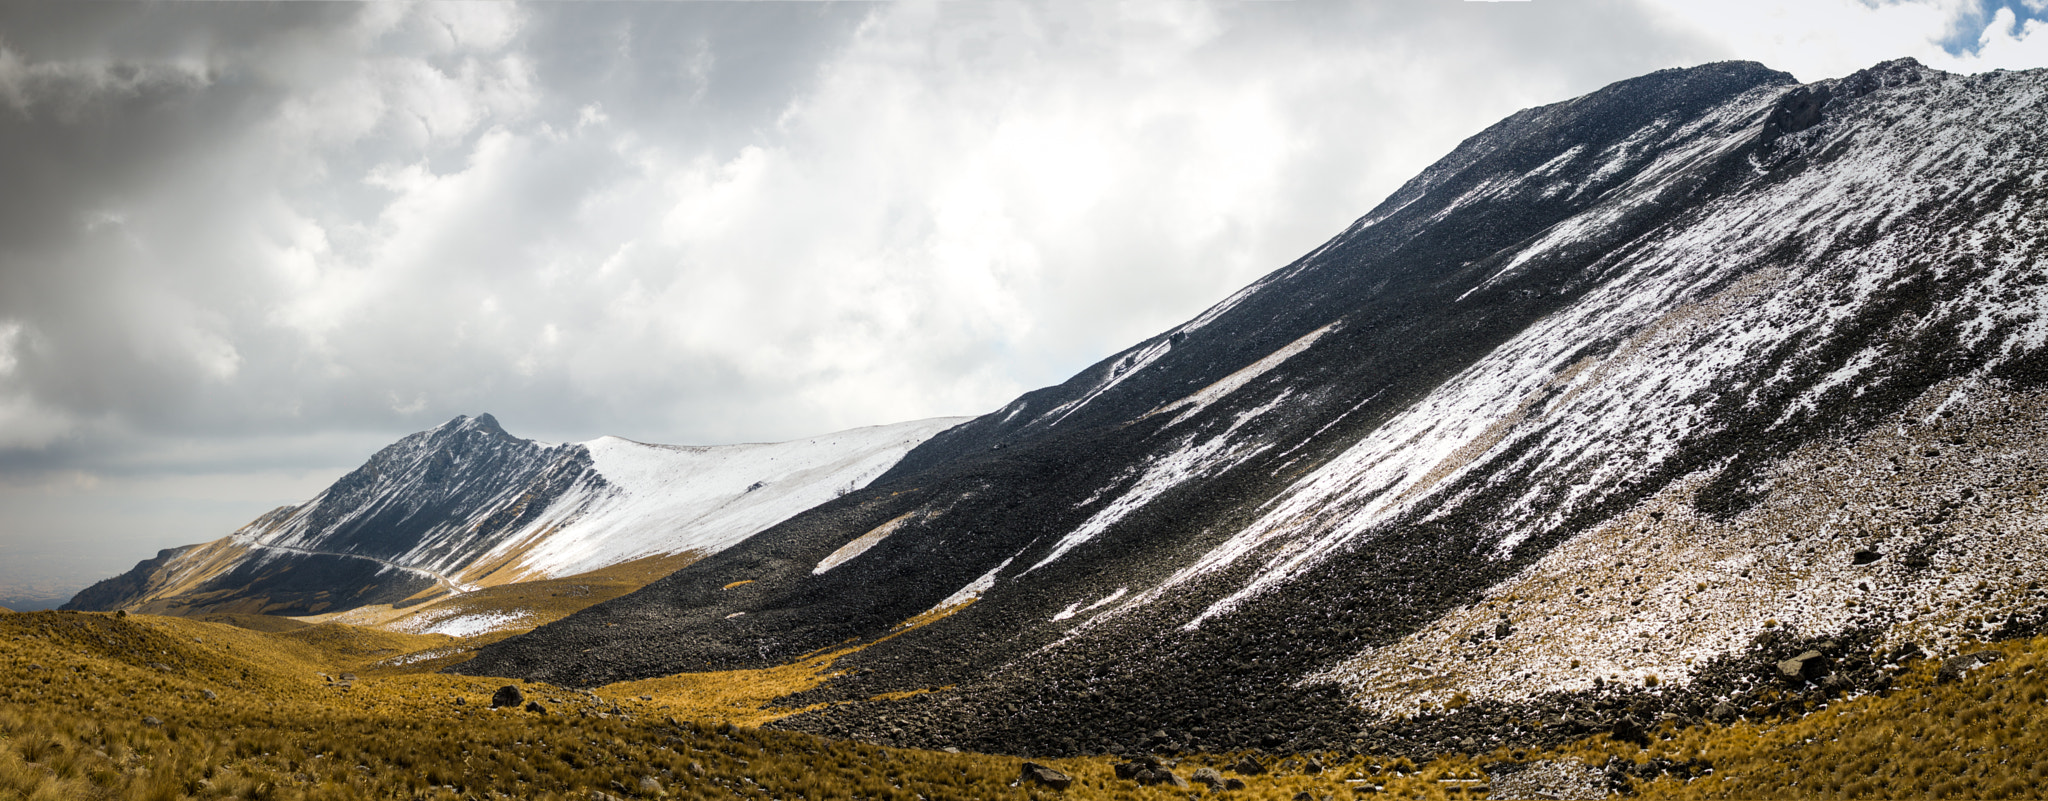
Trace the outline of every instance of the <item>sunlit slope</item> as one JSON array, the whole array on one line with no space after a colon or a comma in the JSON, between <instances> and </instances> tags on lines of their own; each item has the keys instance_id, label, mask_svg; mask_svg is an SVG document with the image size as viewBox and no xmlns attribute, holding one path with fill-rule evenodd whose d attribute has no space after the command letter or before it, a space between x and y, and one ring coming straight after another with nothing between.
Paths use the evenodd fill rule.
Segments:
<instances>
[{"instance_id":1,"label":"sunlit slope","mask_svg":"<svg viewBox=\"0 0 2048 801\"><path fill-rule=\"evenodd\" d=\"M462 417L394 443L305 504L275 509L222 540L169 550L79 594L66 608L181 614L234 613L302 616L381 606L402 608L491 586L572 576L632 562L694 558L716 552L802 511L860 488L890 468L910 448L959 420L938 419L856 429L779 443L703 447L654 445L609 436L585 443L549 444L513 437L488 415Z\"/></svg>"}]
</instances>

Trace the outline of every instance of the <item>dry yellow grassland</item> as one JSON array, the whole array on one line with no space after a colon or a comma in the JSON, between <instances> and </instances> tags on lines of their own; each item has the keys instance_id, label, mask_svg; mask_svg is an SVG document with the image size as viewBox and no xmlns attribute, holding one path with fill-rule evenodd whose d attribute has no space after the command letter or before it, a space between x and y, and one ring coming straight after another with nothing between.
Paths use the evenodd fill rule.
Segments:
<instances>
[{"instance_id":1,"label":"dry yellow grassland","mask_svg":"<svg viewBox=\"0 0 2048 801\"><path fill-rule=\"evenodd\" d=\"M446 640L328 623L275 634L182 618L45 612L0 615L0 799L121 799L594 798L593 792L620 798L1184 798L1205 788L1140 787L1114 778L1111 757L1043 760L1076 778L1067 792L1013 785L1021 758L894 749L758 729L746 724L789 711L763 709L769 699L828 667L834 652L776 670L670 677L658 702L638 700L654 683L615 685L590 693L528 682L517 685L546 712L489 710L489 698L505 681L376 668L390 649L432 648ZM1246 799L1357 798L1361 787L1381 787L1380 798L1454 798L1452 779L1479 777L1498 762L1708 760L1716 770L1689 782L1667 777L1636 785L1646 798L2025 796L2048 777L2037 735L2048 721L2048 639L1998 644L2006 657L1948 684L1936 684L1934 663L1917 665L1888 694L1840 701L1800 717L1665 732L1646 749L1595 736L1552 752L1510 751L1444 758L1418 765L1404 759L1324 757L1325 771L1307 774L1304 758L1275 759L1273 773L1241 777L1225 769L1239 754L1184 756L1174 771L1185 778L1206 765L1248 784L1222 796Z\"/></svg>"}]
</instances>

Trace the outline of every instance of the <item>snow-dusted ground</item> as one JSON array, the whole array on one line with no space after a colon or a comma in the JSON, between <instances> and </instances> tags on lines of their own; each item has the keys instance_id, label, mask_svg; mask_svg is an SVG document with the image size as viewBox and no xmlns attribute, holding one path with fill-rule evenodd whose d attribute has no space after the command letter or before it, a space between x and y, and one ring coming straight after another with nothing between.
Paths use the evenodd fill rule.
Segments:
<instances>
[{"instance_id":1,"label":"snow-dusted ground","mask_svg":"<svg viewBox=\"0 0 2048 801\"><path fill-rule=\"evenodd\" d=\"M525 622L531 617L530 613L520 610L460 611L429 617L410 618L385 626L391 630L416 634L440 634L457 637L470 637L510 629L531 627Z\"/></svg>"},{"instance_id":2,"label":"snow-dusted ground","mask_svg":"<svg viewBox=\"0 0 2048 801\"><path fill-rule=\"evenodd\" d=\"M1635 241L1605 243L1583 279L1594 284L1579 300L1533 325L1266 503L1256 521L1159 585L1134 592L1073 630L1146 606L1188 582L1250 562L1252 577L1184 625L1194 629L1405 520L1433 520L1476 503L1495 559L1559 532L1705 441L1780 398L1793 398L1770 427L1876 388L1920 357L1919 342L1991 354L1980 370L1934 389L1882 436L1807 448L1777 466L1769 502L1723 522L1688 511L1710 468L1558 548L1484 605L1461 611L1406 642L1362 654L1321 678L1354 687L1363 702L1391 713L1460 688L1478 699L1587 687L1596 678L1683 680L1701 660L1740 650L1768 623L1816 635L1890 619L1894 636L1937 646L1970 629L2048 563L2048 523L2040 501L2043 404L1992 377L2005 360L2048 341L2048 217L2039 201L2048 169L2048 70L1963 77L1922 70L1919 81L1833 102L1826 124L1786 136L1750 166L1755 182ZM1540 185L1545 192L1577 191L1559 178L1567 161L1599 159L1573 175L1613 174L1622 159L1647 160L1626 184L1507 255L1488 284L1615 231L1615 221L1699 189L1698 166L1724 161L1751 143L1785 86L1758 90L1682 126L1661 119L1642 135L1597 154L1573 148L1527 175L1482 182L1457 203ZM1956 531L1981 547L1950 550L1926 571L1851 565L1853 552L1874 542L1895 552L1915 536L1909 518L1969 487L1994 510L1974 528ZM1052 553L1054 559L1160 494L1158 487L1211 471L1216 443L1184 442ZM1956 452L1918 484L1886 466L1889 455ZM1935 299L1927 309L1899 313L1899 287L1926 285ZM1505 614L1520 634L1475 645L1471 635L1493 631ZM1233 448L1296 447L1296 442L1243 442Z\"/></svg>"},{"instance_id":3,"label":"snow-dusted ground","mask_svg":"<svg viewBox=\"0 0 2048 801\"><path fill-rule=\"evenodd\" d=\"M652 445L608 436L586 443L596 470L615 491L591 496L586 505L563 503L562 508L579 510L571 518L541 520L478 561L515 553L519 569L535 576L556 577L575 574L643 557L696 551L707 554L719 551L811 507L867 485L897 463L913 447L966 418L937 418L893 425L868 427L781 443L701 447Z\"/></svg>"},{"instance_id":4,"label":"snow-dusted ground","mask_svg":"<svg viewBox=\"0 0 2048 801\"><path fill-rule=\"evenodd\" d=\"M1857 442L1808 446L1774 470L1774 491L1763 504L1726 522L1699 516L1690 501L1696 480L1671 487L1637 508L1569 541L1488 593L1485 601L1457 610L1436 624L1387 647L1366 651L1312 681L1339 681L1376 712L1399 713L1464 692L1473 698L1522 698L1552 690L1587 690L1595 679L1640 685L1653 675L1662 682L1683 681L1708 659L1738 649L1769 627L1817 636L1870 624L1888 629L1888 648L1910 641L1938 654L1955 650L1962 637L1987 634L2005 610L2033 608L2048 598L2039 581L2048 562L2048 393L2013 394L1955 381L1929 392L1914 408ZM1968 548L1929 549L1925 568L1910 567L1917 546L1946 541L1971 542ZM1505 639L1492 636L1503 620L1513 629ZM1878 555L1858 565L1859 550Z\"/></svg>"}]
</instances>

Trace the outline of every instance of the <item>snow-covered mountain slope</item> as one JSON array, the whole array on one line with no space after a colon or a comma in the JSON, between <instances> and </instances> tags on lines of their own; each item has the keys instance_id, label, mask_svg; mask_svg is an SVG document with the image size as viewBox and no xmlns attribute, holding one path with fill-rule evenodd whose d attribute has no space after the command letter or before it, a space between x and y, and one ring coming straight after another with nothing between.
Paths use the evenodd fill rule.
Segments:
<instances>
[{"instance_id":1,"label":"snow-covered mountain slope","mask_svg":"<svg viewBox=\"0 0 2048 801\"><path fill-rule=\"evenodd\" d=\"M2025 572L2048 538L2036 449L2048 368L2048 71L1946 75L1905 59L1809 86L1753 63L1654 72L1573 100L1520 112L1468 140L1331 241L1182 325L923 444L872 485L627 595L487 649L458 671L583 683L776 663L854 637L882 639L841 661L847 675L788 704L836 703L781 725L895 742L1058 754L1102 748L1453 747L1550 736L1626 715L1699 719L1726 699L1743 708L1870 685L1877 666L1908 640L1938 652L2041 603ZM1826 651L1838 681L1761 689L1777 663L1810 648Z\"/></svg>"},{"instance_id":2,"label":"snow-covered mountain slope","mask_svg":"<svg viewBox=\"0 0 2048 801\"><path fill-rule=\"evenodd\" d=\"M136 608L154 611L257 611L275 614L314 614L456 594L486 586L567 576L652 557L712 554L795 514L858 489L886 471L912 447L961 420L944 418L857 429L789 442L702 447L654 445L610 437L574 444L542 444L506 434L491 416L463 417L395 442L306 504L274 510L223 540L166 552L128 574L88 589L72 601L75 608Z\"/></svg>"}]
</instances>

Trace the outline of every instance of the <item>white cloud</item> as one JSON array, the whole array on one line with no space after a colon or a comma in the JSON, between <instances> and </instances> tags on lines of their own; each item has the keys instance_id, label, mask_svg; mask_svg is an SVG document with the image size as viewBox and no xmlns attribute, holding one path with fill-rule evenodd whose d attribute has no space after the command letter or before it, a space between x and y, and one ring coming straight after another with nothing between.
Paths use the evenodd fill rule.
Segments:
<instances>
[{"instance_id":1,"label":"white cloud","mask_svg":"<svg viewBox=\"0 0 2048 801\"><path fill-rule=\"evenodd\" d=\"M259 25L199 4L117 5L75 52L38 38L0 42L0 127L10 192L38 200L0 215L0 350L0 471L99 466L149 451L131 470L186 470L220 431L271 439L224 456L329 464L362 458L361 447L462 412L494 411L516 432L566 440L611 433L666 442L762 440L929 415L982 412L1176 323L1319 244L1462 139L1519 108L1561 100L1657 68L1748 57L1814 80L1908 54L1946 70L2030 66L2048 41L2006 13L1981 20L1963 0L1684 3L1677 0L1427 4L1130 2L1114 4L896 3L850 6L506 3L285 5ZM1977 54L1951 58L1937 44L1984 25ZM286 432L353 436L291 445Z\"/></svg>"},{"instance_id":2,"label":"white cloud","mask_svg":"<svg viewBox=\"0 0 2048 801\"><path fill-rule=\"evenodd\" d=\"M2048 66L2048 39L2030 36L2042 23L2032 19L2015 32L2016 17L2010 9L2000 7L1986 19L1982 0L1893 0L1884 3L1861 0L1808 0L1791 4L1777 0L1726 0L1712 4L1672 0L1644 0L1644 4L1662 15L1664 24L1703 38L1727 57L1754 60L1794 73L1803 82L1839 77L1882 61L1911 56L1933 68L1967 74L1996 69L2028 69ZM1950 54L1942 43L1956 40L1977 43L1976 51ZM2027 0L2027 6L2038 14L2048 7L2044 0Z\"/></svg>"},{"instance_id":3,"label":"white cloud","mask_svg":"<svg viewBox=\"0 0 2048 801\"><path fill-rule=\"evenodd\" d=\"M1939 46L1976 6L1975 0L1909 0L1875 3L1858 0L1805 0L1790 3L1779 0L1723 0L1711 4L1679 0L1644 0L1646 5L1665 15L1665 23L1706 39L1731 57L1759 61L1808 81L1839 77L1882 61L1910 56L1932 65L1952 60Z\"/></svg>"},{"instance_id":4,"label":"white cloud","mask_svg":"<svg viewBox=\"0 0 2048 801\"><path fill-rule=\"evenodd\" d=\"M1977 70L2000 69L2033 69L2048 66L2048 26L2042 19L2030 19L2016 29L2017 17L2010 9L2000 8L1978 38L1979 49L1968 63ZM2048 12L2048 0L2030 0L2028 7L2037 13Z\"/></svg>"}]
</instances>

